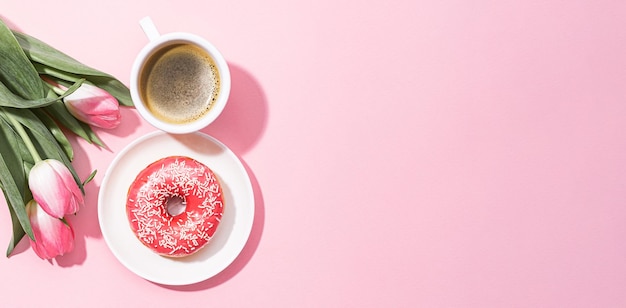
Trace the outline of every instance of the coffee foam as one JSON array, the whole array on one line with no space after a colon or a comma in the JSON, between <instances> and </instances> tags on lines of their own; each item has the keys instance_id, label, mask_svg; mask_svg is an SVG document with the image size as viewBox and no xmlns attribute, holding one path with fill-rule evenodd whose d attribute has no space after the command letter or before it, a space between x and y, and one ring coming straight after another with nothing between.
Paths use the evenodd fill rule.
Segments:
<instances>
[{"instance_id":1,"label":"coffee foam","mask_svg":"<svg viewBox=\"0 0 626 308\"><path fill-rule=\"evenodd\" d=\"M194 121L208 112L219 93L219 75L215 64L209 56L203 50L196 46L188 44L178 44L166 48L152 56L148 61L142 74L142 92L148 108L156 117L164 121L174 123L182 123Z\"/></svg>"}]
</instances>

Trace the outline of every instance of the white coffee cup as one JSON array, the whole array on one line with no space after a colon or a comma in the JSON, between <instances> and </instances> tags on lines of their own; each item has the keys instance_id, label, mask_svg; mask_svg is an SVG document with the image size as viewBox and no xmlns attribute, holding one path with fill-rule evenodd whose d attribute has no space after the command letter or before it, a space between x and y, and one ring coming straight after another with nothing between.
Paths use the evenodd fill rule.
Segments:
<instances>
[{"instance_id":1,"label":"white coffee cup","mask_svg":"<svg viewBox=\"0 0 626 308\"><path fill-rule=\"evenodd\" d=\"M131 70L130 87L131 96L136 109L143 118L153 126L168 133L183 134L198 131L212 123L221 113L226 105L230 93L231 83L230 72L226 61L222 55L210 42L199 36L189 33L177 32L160 35L150 18L145 16L140 22L141 27L149 39L149 43L140 51L135 60ZM207 111L189 120L176 122L168 119L162 115L157 115L151 108L142 86L142 75L146 65L152 56L166 48L181 44L187 44L197 46L210 57L215 66L219 82L219 87ZM179 103L175 100L170 100L174 103Z\"/></svg>"}]
</instances>

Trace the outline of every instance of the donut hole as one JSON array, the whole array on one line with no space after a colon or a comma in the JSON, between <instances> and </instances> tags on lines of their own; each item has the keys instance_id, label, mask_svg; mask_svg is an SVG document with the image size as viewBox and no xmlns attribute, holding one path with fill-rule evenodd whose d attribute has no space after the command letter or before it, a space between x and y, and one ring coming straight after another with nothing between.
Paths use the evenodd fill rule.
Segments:
<instances>
[{"instance_id":1,"label":"donut hole","mask_svg":"<svg viewBox=\"0 0 626 308\"><path fill-rule=\"evenodd\" d=\"M185 199L179 196L175 195L173 196L172 196L167 199L165 204L166 210L170 215L175 216L176 216L184 212L186 208L186 203Z\"/></svg>"}]
</instances>

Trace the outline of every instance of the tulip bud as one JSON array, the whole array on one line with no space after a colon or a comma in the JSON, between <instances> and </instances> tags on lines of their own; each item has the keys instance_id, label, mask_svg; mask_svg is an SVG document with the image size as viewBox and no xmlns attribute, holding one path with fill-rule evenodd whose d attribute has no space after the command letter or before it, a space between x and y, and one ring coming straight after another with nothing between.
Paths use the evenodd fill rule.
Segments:
<instances>
[{"instance_id":1,"label":"tulip bud","mask_svg":"<svg viewBox=\"0 0 626 308\"><path fill-rule=\"evenodd\" d=\"M26 210L33 232L35 240L29 239L31 246L37 255L42 259L51 259L55 257L72 251L74 246L74 233L70 225L63 220L48 215L39 205L35 200L31 200L26 206Z\"/></svg>"},{"instance_id":2,"label":"tulip bud","mask_svg":"<svg viewBox=\"0 0 626 308\"><path fill-rule=\"evenodd\" d=\"M56 218L61 218L66 215L76 213L84 203L83 195L72 175L70 171L64 164L57 160L51 159L48 159L37 162L31 170L28 177L29 187L32 193L33 197L46 213Z\"/></svg>"},{"instance_id":3,"label":"tulip bud","mask_svg":"<svg viewBox=\"0 0 626 308\"><path fill-rule=\"evenodd\" d=\"M116 98L106 91L90 84L83 83L78 89L63 99L68 111L79 120L88 124L102 128L109 129L117 127L121 120L121 116L119 108L119 104Z\"/></svg>"}]
</instances>

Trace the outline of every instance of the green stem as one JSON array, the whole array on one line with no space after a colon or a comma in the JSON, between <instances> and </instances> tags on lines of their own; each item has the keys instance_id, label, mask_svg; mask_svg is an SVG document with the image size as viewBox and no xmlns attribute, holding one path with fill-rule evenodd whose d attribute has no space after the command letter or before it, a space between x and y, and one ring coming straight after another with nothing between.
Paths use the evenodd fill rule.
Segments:
<instances>
[{"instance_id":1,"label":"green stem","mask_svg":"<svg viewBox=\"0 0 626 308\"><path fill-rule=\"evenodd\" d=\"M17 132L21 138L24 142L28 150L36 163L42 160L40 156L30 138L21 123L12 115L8 112L5 113L11 123L15 128Z\"/></svg>"}]
</instances>

